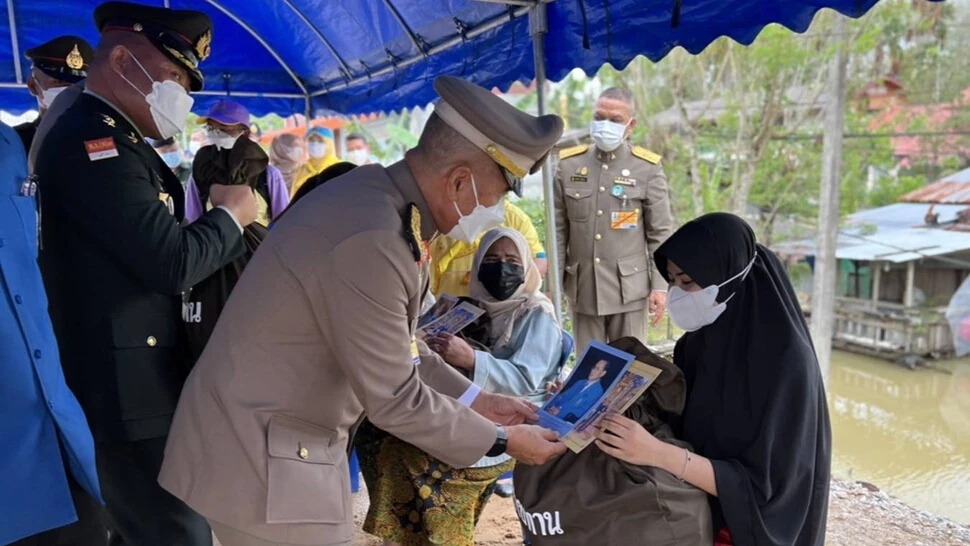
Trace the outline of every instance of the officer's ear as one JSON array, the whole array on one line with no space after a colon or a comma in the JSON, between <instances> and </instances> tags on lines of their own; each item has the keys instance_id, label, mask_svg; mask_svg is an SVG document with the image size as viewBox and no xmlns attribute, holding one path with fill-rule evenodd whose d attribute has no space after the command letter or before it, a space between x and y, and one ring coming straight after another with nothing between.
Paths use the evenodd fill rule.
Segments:
<instances>
[{"instance_id":1,"label":"officer's ear","mask_svg":"<svg viewBox=\"0 0 970 546\"><path fill-rule=\"evenodd\" d=\"M126 46L117 45L112 47L108 54L108 64L115 73L119 75L123 75L128 71L131 60L131 55Z\"/></svg>"},{"instance_id":2,"label":"officer's ear","mask_svg":"<svg viewBox=\"0 0 970 546\"><path fill-rule=\"evenodd\" d=\"M471 186L472 182L472 173L470 168L465 165L458 165L449 170L447 174L447 180L445 192L450 202L456 202L460 193L466 191L466 187Z\"/></svg>"},{"instance_id":3,"label":"officer's ear","mask_svg":"<svg viewBox=\"0 0 970 546\"><path fill-rule=\"evenodd\" d=\"M632 134L637 124L637 119L634 117L632 117L628 125L626 132L625 138L629 138Z\"/></svg>"},{"instance_id":4,"label":"officer's ear","mask_svg":"<svg viewBox=\"0 0 970 546\"><path fill-rule=\"evenodd\" d=\"M34 97L39 98L41 97L43 93L34 75L30 75L28 78L26 83L29 91Z\"/></svg>"}]
</instances>

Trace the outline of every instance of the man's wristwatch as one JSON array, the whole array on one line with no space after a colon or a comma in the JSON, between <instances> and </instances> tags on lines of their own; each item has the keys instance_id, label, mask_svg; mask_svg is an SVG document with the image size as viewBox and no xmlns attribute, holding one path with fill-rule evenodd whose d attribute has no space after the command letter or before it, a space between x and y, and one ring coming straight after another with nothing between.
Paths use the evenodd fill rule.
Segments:
<instances>
[{"instance_id":1,"label":"man's wristwatch","mask_svg":"<svg viewBox=\"0 0 970 546\"><path fill-rule=\"evenodd\" d=\"M505 454L507 448L508 440L504 427L500 425L496 425L497 437L494 444L486 454L487 457L496 457Z\"/></svg>"}]
</instances>

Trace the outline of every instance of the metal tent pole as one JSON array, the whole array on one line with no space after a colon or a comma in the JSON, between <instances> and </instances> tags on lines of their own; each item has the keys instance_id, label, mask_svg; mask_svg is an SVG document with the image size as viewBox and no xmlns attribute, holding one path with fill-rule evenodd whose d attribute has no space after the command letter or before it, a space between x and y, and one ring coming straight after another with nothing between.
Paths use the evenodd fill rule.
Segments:
<instances>
[{"instance_id":1,"label":"metal tent pole","mask_svg":"<svg viewBox=\"0 0 970 546\"><path fill-rule=\"evenodd\" d=\"M553 176L551 159L547 158L542 168L543 191L546 219L546 251L547 255L549 288L551 292L557 318L562 324L562 295L559 274L560 269L559 264L557 233L555 223ZM538 1L529 11L530 33L533 44L538 110L539 115L545 115L547 111L546 80L544 46L544 38L548 30L546 4Z\"/></svg>"}]
</instances>

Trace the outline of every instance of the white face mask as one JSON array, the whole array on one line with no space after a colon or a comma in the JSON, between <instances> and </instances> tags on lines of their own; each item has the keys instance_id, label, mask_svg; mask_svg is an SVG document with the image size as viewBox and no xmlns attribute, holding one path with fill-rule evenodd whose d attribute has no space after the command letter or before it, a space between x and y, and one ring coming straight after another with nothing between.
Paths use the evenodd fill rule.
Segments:
<instances>
[{"instance_id":1,"label":"white face mask","mask_svg":"<svg viewBox=\"0 0 970 546\"><path fill-rule=\"evenodd\" d=\"M721 303L716 302L720 287L725 285L740 277L744 279L754 264L753 259L740 273L718 285L711 285L699 291L691 292L686 291L678 286L669 287L667 307L670 317L676 326L687 332L692 332L715 322L726 309L727 302L733 297L734 293Z\"/></svg>"},{"instance_id":2,"label":"white face mask","mask_svg":"<svg viewBox=\"0 0 970 546\"><path fill-rule=\"evenodd\" d=\"M312 158L320 158L324 157L327 151L327 144L323 142L312 141L307 143L307 149L308 155Z\"/></svg>"},{"instance_id":3,"label":"white face mask","mask_svg":"<svg viewBox=\"0 0 970 546\"><path fill-rule=\"evenodd\" d=\"M214 145L221 149L231 149L240 136L232 136L220 130L211 130L208 135L208 140Z\"/></svg>"},{"instance_id":4,"label":"white face mask","mask_svg":"<svg viewBox=\"0 0 970 546\"><path fill-rule=\"evenodd\" d=\"M591 137L598 148L605 152L611 152L617 149L623 142L628 124L621 124L606 120L600 121L593 121L591 125L590 132Z\"/></svg>"},{"instance_id":5,"label":"white face mask","mask_svg":"<svg viewBox=\"0 0 970 546\"><path fill-rule=\"evenodd\" d=\"M453 203L460 217L458 223L447 235L454 239L472 244L485 232L503 224L505 220L504 204L505 198L500 199L498 203L490 207L482 206L478 199L477 188L472 176L472 185L476 202L476 206L470 214L466 216L462 214L457 202Z\"/></svg>"},{"instance_id":6,"label":"white face mask","mask_svg":"<svg viewBox=\"0 0 970 546\"><path fill-rule=\"evenodd\" d=\"M42 90L42 95L38 98L41 108L50 108L57 96L67 88L65 87L56 87L48 89L44 89L38 82L37 87Z\"/></svg>"},{"instance_id":7,"label":"white face mask","mask_svg":"<svg viewBox=\"0 0 970 546\"><path fill-rule=\"evenodd\" d=\"M346 160L355 164L360 165L367 163L369 159L369 155L367 149L358 149L356 150L348 151L346 155Z\"/></svg>"},{"instance_id":8,"label":"white face mask","mask_svg":"<svg viewBox=\"0 0 970 546\"><path fill-rule=\"evenodd\" d=\"M146 76L152 83L152 91L146 95L142 91L123 75L119 74L123 79L145 98L150 107L151 115L162 140L178 134L182 131L192 107L194 100L179 83L171 80L155 81L133 54L129 51L132 58Z\"/></svg>"}]
</instances>

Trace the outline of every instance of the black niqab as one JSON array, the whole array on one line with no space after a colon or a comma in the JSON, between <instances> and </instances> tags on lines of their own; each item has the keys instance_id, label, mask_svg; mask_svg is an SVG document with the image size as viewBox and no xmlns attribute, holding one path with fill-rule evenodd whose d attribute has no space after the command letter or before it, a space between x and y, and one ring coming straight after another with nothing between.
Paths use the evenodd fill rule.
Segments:
<instances>
[{"instance_id":1,"label":"black niqab","mask_svg":"<svg viewBox=\"0 0 970 546\"><path fill-rule=\"evenodd\" d=\"M807 326L783 266L772 252L756 242L752 229L741 219L730 214L716 213L700 217L679 229L654 253L659 271L668 278L667 265L671 261L702 287L720 284L741 272L754 259L752 271L720 288L717 300L721 302L734 294L723 313L714 323L682 337L675 348L674 360L684 371L689 391L679 436L713 463L718 497L710 499L716 530L726 525L736 546L782 545L809 546L824 545L830 474L831 434L824 387Z\"/></svg>"}]
</instances>

